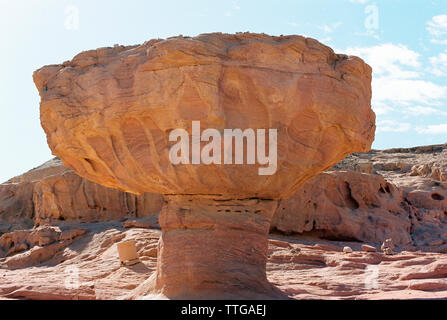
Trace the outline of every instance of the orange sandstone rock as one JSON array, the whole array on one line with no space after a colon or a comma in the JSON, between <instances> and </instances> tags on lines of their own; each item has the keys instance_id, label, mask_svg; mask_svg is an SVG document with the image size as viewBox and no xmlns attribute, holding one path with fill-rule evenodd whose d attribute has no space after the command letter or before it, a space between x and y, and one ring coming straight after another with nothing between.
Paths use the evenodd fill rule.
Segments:
<instances>
[{"instance_id":1,"label":"orange sandstone rock","mask_svg":"<svg viewBox=\"0 0 447 320\"><path fill-rule=\"evenodd\" d=\"M191 38L177 37L164 40L152 40L140 46L105 48L84 52L64 64L43 67L34 73L34 80L41 96L41 121L53 153L81 176L105 186L139 194L149 192L165 194L168 200L159 218L163 233L159 243L157 272L138 290L139 294L158 293L171 298L236 297L278 297L278 292L267 282L265 270L268 228L278 199L289 197L309 179L335 164L349 153L369 150L374 137L375 117L370 107L371 91L371 68L358 58L335 54L333 50L312 39L297 36L273 37L263 34L206 34ZM169 160L169 133L176 129L184 129L191 134L193 121L200 121L202 129L277 129L277 171L272 175L258 175L260 164L202 165L173 165ZM228 208L218 212L219 204Z\"/></svg>"},{"instance_id":2,"label":"orange sandstone rock","mask_svg":"<svg viewBox=\"0 0 447 320\"><path fill-rule=\"evenodd\" d=\"M320 174L310 180L290 198L281 201L272 221L271 228L286 233L296 233L312 235L331 240L365 241L370 243L381 244L386 238L391 238L402 248L412 248L412 240L410 232L412 225L412 218L416 219L405 202L401 192L393 184L386 181L379 175L368 174L350 171L328 171Z\"/></svg>"},{"instance_id":3,"label":"orange sandstone rock","mask_svg":"<svg viewBox=\"0 0 447 320\"><path fill-rule=\"evenodd\" d=\"M138 196L102 186L87 180L79 176L69 168L63 166L60 160L55 158L34 169L20 176L15 177L0 185L0 234L16 229L23 229L30 228L35 225L54 224L71 221L86 222L95 222L127 218L156 217L160 212L163 201L162 195L147 193Z\"/></svg>"},{"instance_id":4,"label":"orange sandstone rock","mask_svg":"<svg viewBox=\"0 0 447 320\"><path fill-rule=\"evenodd\" d=\"M151 192L169 194L221 195L232 198L260 197L277 199L290 196L309 178L334 165L352 151L368 151L374 137L375 117L370 107L371 91L371 68L359 58L335 54L333 50L313 39L296 36L274 37L262 34L205 34L192 38L177 37L164 40L152 40L140 46L105 48L80 53L72 61L62 64L43 67L34 73L34 80L41 96L41 121L53 153L81 176L103 185L135 193ZM169 160L169 134L173 129L182 128L190 132L193 120L200 121L202 128L255 129L273 128L278 130L278 162L276 175L258 176L259 165L172 165Z\"/></svg>"}]
</instances>

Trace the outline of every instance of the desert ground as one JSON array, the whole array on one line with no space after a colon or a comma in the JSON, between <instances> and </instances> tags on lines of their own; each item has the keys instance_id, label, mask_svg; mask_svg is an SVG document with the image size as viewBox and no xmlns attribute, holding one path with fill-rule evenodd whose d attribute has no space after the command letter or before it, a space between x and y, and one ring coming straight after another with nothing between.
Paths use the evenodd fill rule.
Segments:
<instances>
[{"instance_id":1,"label":"desert ground","mask_svg":"<svg viewBox=\"0 0 447 320\"><path fill-rule=\"evenodd\" d=\"M267 269L267 279L289 297L295 299L447 299L447 145L386 150L352 154L332 168L311 179L291 198L281 201L275 213L270 230ZM78 176L56 158L41 166L0 185L0 298L5 299L102 299L151 298L143 295L138 296L138 286L152 275L156 268L158 242L161 232L157 216L163 204L163 196L149 193L138 196L100 186ZM140 263L130 266L120 265L116 244L125 240L135 240ZM381 249L381 244L391 237L395 246L392 254L385 254ZM352 253L342 252L345 247L351 247Z\"/></svg>"}]
</instances>

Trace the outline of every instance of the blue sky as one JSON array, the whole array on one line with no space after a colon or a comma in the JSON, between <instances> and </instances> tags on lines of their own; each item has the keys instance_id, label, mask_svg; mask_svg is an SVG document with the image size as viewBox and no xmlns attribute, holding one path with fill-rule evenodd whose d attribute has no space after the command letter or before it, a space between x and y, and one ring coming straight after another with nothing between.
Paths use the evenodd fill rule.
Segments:
<instances>
[{"instance_id":1,"label":"blue sky","mask_svg":"<svg viewBox=\"0 0 447 320\"><path fill-rule=\"evenodd\" d=\"M373 148L379 149L441 143L447 142L447 0L359 0L267 1L255 0L223 1L199 0L177 1L166 0L146 1L128 0L124 1L0 0L0 38L2 43L0 53L0 182L22 173L52 158L39 122L39 95L32 82L32 72L43 65L58 63L68 60L81 51L105 46L138 44L150 39L179 35L192 36L208 32L262 32L273 35L297 34L312 37L333 48L336 52L359 55L373 67L373 107L377 115L377 132Z\"/></svg>"}]
</instances>

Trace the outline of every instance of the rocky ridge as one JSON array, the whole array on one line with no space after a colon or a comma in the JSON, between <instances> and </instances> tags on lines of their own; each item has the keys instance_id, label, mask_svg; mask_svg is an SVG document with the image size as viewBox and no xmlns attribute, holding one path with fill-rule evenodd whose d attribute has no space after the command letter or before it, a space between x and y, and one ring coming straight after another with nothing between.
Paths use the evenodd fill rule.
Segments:
<instances>
[{"instance_id":1,"label":"rocky ridge","mask_svg":"<svg viewBox=\"0 0 447 320\"><path fill-rule=\"evenodd\" d=\"M446 197L445 181L440 179L441 175L432 175L433 171L447 172L445 164L447 145L377 151L350 155L329 171L322 173L309 182L291 198L282 201L275 214L269 242L269 256L267 266L268 280L294 298L380 299L411 298L447 298L446 265L447 221L445 211L447 207L442 197ZM63 219L36 219L33 191L34 186L52 176L51 181L63 181L67 188L74 186L58 176L73 172L55 158L45 165L0 185L3 197L0 201L0 218L4 227L0 236L0 294L1 298L26 299L109 299L125 298L133 294L136 288L156 268L157 242L160 234L157 221L157 211L162 206L153 204L152 210L135 214L126 207L114 208L118 214L109 219L107 204L99 217L86 206L65 212L63 202L57 202ZM116 249L116 241L135 239L142 264L126 268L120 267ZM397 254L388 257L381 253L380 243L389 236L397 245ZM79 271L80 286L65 286L73 271ZM378 252L365 252L361 246L366 244L376 248ZM345 246L352 248L352 253L342 253ZM164 201L148 194L154 203ZM430 169L423 172L415 170L424 166ZM68 188L67 196L77 194ZM10 187L15 191L14 196L9 193ZM378 274L377 282L371 275ZM14 208L20 213L13 216ZM289 215L281 214L288 209ZM350 186L350 197L346 183Z\"/></svg>"},{"instance_id":2,"label":"rocky ridge","mask_svg":"<svg viewBox=\"0 0 447 320\"><path fill-rule=\"evenodd\" d=\"M280 232L287 235L293 234L315 236L330 240L348 240L379 245L387 238L393 238L395 244L401 248L445 252L447 241L447 189L444 177L447 171L446 159L447 149L446 145L419 148L377 151L350 155L329 171L322 173L308 182L292 197L281 202L276 210L272 223L272 232ZM138 196L100 186L78 176L70 169L62 165L61 161L56 158L41 166L0 185L0 232L5 233L17 229L26 229L34 226L82 222L98 222L127 219L129 225L134 224L141 218L156 217L162 208L163 196L149 193ZM422 171L418 168L429 168Z\"/></svg>"}]
</instances>

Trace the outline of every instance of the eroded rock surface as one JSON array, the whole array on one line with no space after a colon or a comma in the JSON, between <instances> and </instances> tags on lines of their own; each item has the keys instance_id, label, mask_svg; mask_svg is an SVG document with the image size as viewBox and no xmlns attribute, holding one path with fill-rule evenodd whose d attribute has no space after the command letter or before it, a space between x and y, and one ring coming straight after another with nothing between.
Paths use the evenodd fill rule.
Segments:
<instances>
[{"instance_id":1,"label":"eroded rock surface","mask_svg":"<svg viewBox=\"0 0 447 320\"><path fill-rule=\"evenodd\" d=\"M414 246L425 251L447 252L447 184L443 177L447 171L446 163L447 159L447 144L408 148L402 148L379 151L375 150L367 153L356 154L349 156L337 165L335 169L342 170L355 167L356 162L367 161L372 165L374 174L382 176L389 183L393 184L399 191L402 197L401 208L407 212L411 226L409 232ZM422 167L434 168L424 173L415 174L415 170ZM402 244L393 238L393 242L398 246ZM375 243L382 242L386 239L376 239Z\"/></svg>"},{"instance_id":2,"label":"eroded rock surface","mask_svg":"<svg viewBox=\"0 0 447 320\"><path fill-rule=\"evenodd\" d=\"M91 222L118 219L137 218L156 216L160 211L163 201L160 195L147 193L140 196L101 186L78 176L72 169L65 167L59 159L56 158L20 176L11 179L5 183L0 184L0 234L15 229L24 229L37 225L62 223L66 221Z\"/></svg>"},{"instance_id":3,"label":"eroded rock surface","mask_svg":"<svg viewBox=\"0 0 447 320\"><path fill-rule=\"evenodd\" d=\"M157 271L147 288L148 293L165 295L170 298L243 297L260 292L266 297L276 296L267 280L265 270L268 228L278 200L292 195L304 182L341 160L349 153L369 150L374 137L375 116L371 108L371 68L359 58L336 54L329 48L315 40L298 36L275 37L262 34L215 34L202 34L193 38L176 37L163 40L152 40L140 46L105 48L84 52L64 64L43 67L34 73L34 80L41 97L41 122L51 150L79 175L102 185L137 194L152 192L167 195L160 219L162 233L159 245ZM212 165L196 162L194 152L182 155L192 159L181 165L170 162L170 149L174 144L169 138L173 130L180 129L192 135L195 121L200 122L201 129L215 129L219 136L227 129L252 130L257 133L257 163L234 164L238 150L232 153L231 164L223 164L222 158ZM274 169L269 176L260 174L260 130L267 130ZM233 202L245 201L239 211L215 213L216 201L229 201L228 206L239 206ZM226 155L229 147L221 143L213 153ZM242 148L248 160L250 147L246 142ZM276 130L276 137L270 136L270 129ZM234 219L237 227L230 223Z\"/></svg>"},{"instance_id":4,"label":"eroded rock surface","mask_svg":"<svg viewBox=\"0 0 447 320\"><path fill-rule=\"evenodd\" d=\"M325 172L310 180L290 198L282 201L276 212L272 222L272 229L288 234L306 234L334 240L353 240L379 245L387 238L391 238L399 248L411 248L442 252L446 252L447 248L446 204L447 190L444 182L429 177L412 174L412 167L432 163L438 168L447 157L444 146L427 147L414 149L402 149L399 153L387 151L377 151L349 156L335 167L336 171ZM53 224L77 221L93 221L104 222L114 218L128 219L126 225L130 227L159 227L156 217L161 210L163 202L162 196L151 194L144 195L144 200L131 194L123 195L98 185L84 193L91 199L97 192L96 203L102 203L102 210L89 208L85 197L79 198L84 192L76 192L70 180L78 181L79 177L67 179L67 175L76 176L69 168L64 167L60 161L55 159L25 174L0 185L0 232L8 232L8 230L30 228L35 224ZM39 202L33 202L34 185L41 183L47 187ZM135 211L129 209L128 202L122 199L139 199ZM48 181L58 181L60 186L51 189L46 181L48 176L53 177ZM388 164L400 161L403 171L397 166ZM68 206L73 200L77 205L76 210ZM52 203L40 209L39 203ZM86 181L79 185L94 185ZM67 190L62 195L57 192L62 189ZM365 167L371 168L365 175ZM146 216L149 220L139 219Z\"/></svg>"},{"instance_id":5,"label":"eroded rock surface","mask_svg":"<svg viewBox=\"0 0 447 320\"><path fill-rule=\"evenodd\" d=\"M296 233L312 235L331 240L341 240L360 241L379 244L385 239L390 237L403 248L412 247L412 242L410 230L412 224L410 220L416 218L411 216L412 211L408 209L400 191L392 184L384 180L382 176L349 171L330 171L321 174L309 181L296 193L290 199L282 200L272 222L272 228L287 233Z\"/></svg>"},{"instance_id":6,"label":"eroded rock surface","mask_svg":"<svg viewBox=\"0 0 447 320\"><path fill-rule=\"evenodd\" d=\"M16 230L10 233L3 234L0 238L0 258L4 258L5 263L9 269L16 269L28 267L42 263L50 259L59 251L72 243L75 238L88 232L83 229L64 228L63 230L57 227L44 226L29 230Z\"/></svg>"},{"instance_id":7,"label":"eroded rock surface","mask_svg":"<svg viewBox=\"0 0 447 320\"><path fill-rule=\"evenodd\" d=\"M446 265L447 223L441 205L422 206L433 201L432 194L445 195L445 183L430 177L411 175L411 167L434 161L442 162L446 157L445 146L429 146L421 148L377 151L351 155L336 166L337 171L325 172L305 184L307 192L299 191L295 200L285 200L277 210L275 221L285 229L281 235L270 234L267 265L266 269L268 280L291 297L298 299L414 299L447 298ZM28 252L34 245L0 259L0 297L14 299L113 299L144 296L147 292L136 289L156 270L158 240L161 233L155 216L144 218L133 217L124 222L103 221L96 223L78 225L67 217L65 228L72 230L84 229L89 232L74 238L72 243L58 245L58 241L35 249L45 250L47 260L41 262ZM115 242L136 239L138 252L143 264L126 268L120 266ZM408 221L410 225L409 234L413 242L414 249L403 250L402 243L396 243L407 230ZM389 256L382 252L381 245L389 234L395 244L394 255ZM362 188L352 188L352 197L362 205L347 206L348 193L344 184L346 180L351 186L359 183ZM78 267L79 287L66 287L66 281L73 275L74 267ZM23 262L17 270L6 264L6 258ZM320 229L315 233L312 224L299 216L315 219ZM367 214L384 219L386 223L377 224L367 218ZM409 202L405 197L410 194L419 194L418 201ZM377 248L378 252L364 252L364 244ZM320 210L314 211L313 200L324 203ZM365 160L373 170L366 174L362 174L364 166ZM290 218L286 219L280 213L284 208L290 212ZM408 220L395 214L403 211L408 212ZM352 247L353 253L342 253L344 247ZM368 202L385 207L381 212L379 207L364 205ZM333 224L323 224L326 213ZM283 205L288 201L297 209L291 209ZM400 205L400 209L395 212L385 210ZM356 242L347 241L354 235L358 237ZM34 231L28 230L20 234L28 236ZM401 161L400 166L386 164ZM357 231L365 231L368 238L362 238L363 232ZM13 180L19 181L24 178L18 177ZM15 198L10 196L8 203ZM34 259L21 259L28 256Z\"/></svg>"},{"instance_id":8,"label":"eroded rock surface","mask_svg":"<svg viewBox=\"0 0 447 320\"><path fill-rule=\"evenodd\" d=\"M447 298L447 259L445 254L436 253L404 251L389 257L380 252L364 252L358 243L320 240L315 238L280 236L275 235L269 237L268 259L266 268L268 280L291 298L298 299L408 299ZM139 292L138 288L156 269L158 239L161 233L159 230L138 228L122 229L118 223L105 222L81 225L89 232L76 238L72 243L58 251L48 260L38 265L12 270L0 258L0 299L126 299L137 296ZM116 246L117 241L135 240L141 263L129 267L121 266ZM342 253L343 247L348 245L353 248L353 253ZM138 298L164 298L161 296L146 296L142 295ZM74 230L80 226L73 225Z\"/></svg>"},{"instance_id":9,"label":"eroded rock surface","mask_svg":"<svg viewBox=\"0 0 447 320\"><path fill-rule=\"evenodd\" d=\"M268 245L267 239L271 219L277 206L277 201L256 199L231 200L197 199L193 196L189 197L179 196L169 196L159 218L160 225L163 231L159 246L159 261L156 274L138 288L134 297L137 298L149 292L153 295L158 294L171 298L192 299L207 297L207 299L260 298L284 297L279 290L272 286L265 277Z\"/></svg>"},{"instance_id":10,"label":"eroded rock surface","mask_svg":"<svg viewBox=\"0 0 447 320\"><path fill-rule=\"evenodd\" d=\"M290 196L307 180L325 169L334 165L349 153L369 150L374 137L375 116L370 107L371 91L371 68L358 58L334 53L332 49L313 39L296 36L273 37L263 34L205 34L192 38L176 37L163 40L151 40L140 46L102 48L81 53L71 60L62 64L43 67L34 73L34 80L41 97L41 121L53 153L81 176L103 185L134 193L153 192L163 194L188 194L221 196L231 198L245 198L254 197L276 199ZM192 120L201 121L201 128L230 129L278 129L278 161L276 174L269 176L258 175L259 165L173 165L169 160L169 149L174 143L168 141L169 133L175 129L184 129L191 132Z\"/></svg>"}]
</instances>

